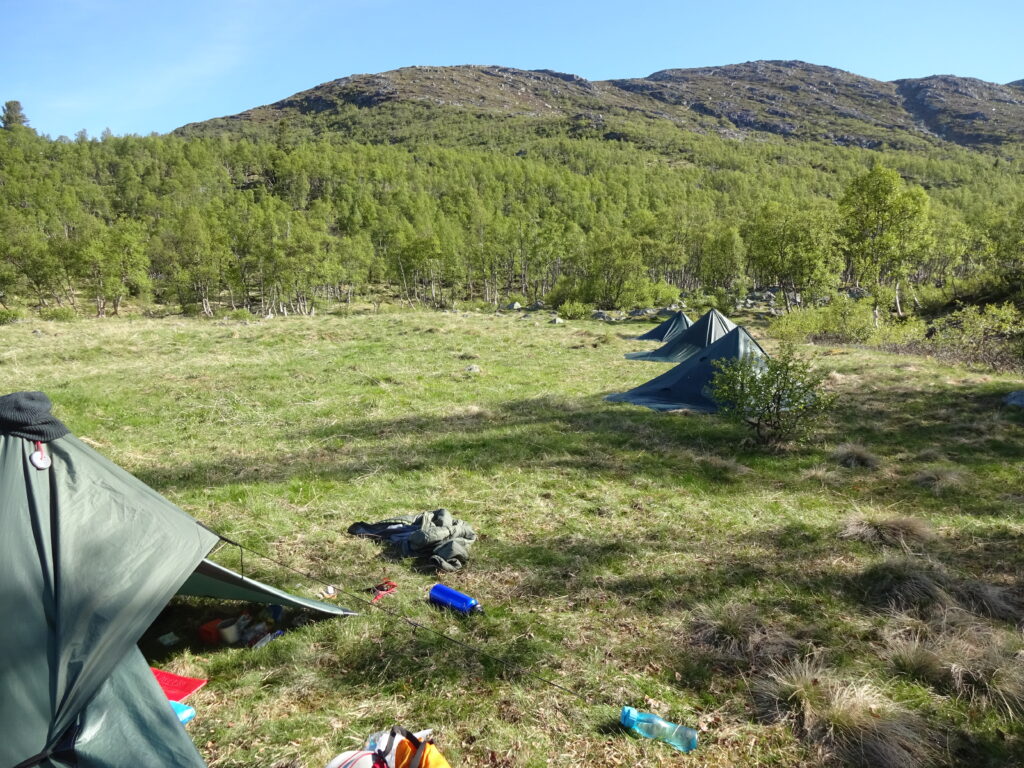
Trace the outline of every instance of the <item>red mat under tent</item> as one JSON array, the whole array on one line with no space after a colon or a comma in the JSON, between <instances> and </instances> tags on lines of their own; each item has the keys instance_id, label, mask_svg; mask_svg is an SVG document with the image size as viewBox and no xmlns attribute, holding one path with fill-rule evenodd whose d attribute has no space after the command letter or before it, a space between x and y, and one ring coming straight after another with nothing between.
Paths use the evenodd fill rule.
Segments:
<instances>
[{"instance_id":1,"label":"red mat under tent","mask_svg":"<svg viewBox=\"0 0 1024 768\"><path fill-rule=\"evenodd\" d=\"M170 701L180 702L201 688L207 683L207 679L192 678L178 675L151 667L152 671L164 693Z\"/></svg>"}]
</instances>

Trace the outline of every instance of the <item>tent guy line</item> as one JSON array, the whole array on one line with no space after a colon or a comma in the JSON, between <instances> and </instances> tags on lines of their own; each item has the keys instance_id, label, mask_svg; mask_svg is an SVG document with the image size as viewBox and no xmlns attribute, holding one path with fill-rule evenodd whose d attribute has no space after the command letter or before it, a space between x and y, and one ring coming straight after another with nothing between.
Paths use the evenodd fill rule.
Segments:
<instances>
[{"instance_id":1,"label":"tent guy line","mask_svg":"<svg viewBox=\"0 0 1024 768\"><path fill-rule=\"evenodd\" d=\"M459 640L398 613L392 609L365 597L335 586L312 574L301 571L262 552L243 545L224 536L204 523L203 527L220 538L222 542L239 548L240 554L247 551L252 555L266 560L309 580L334 589L339 593L355 601L364 603L381 611L390 618L403 622L415 629L420 629L518 672L527 677L537 680L571 695L587 704L593 703L583 695L538 674L520 665L502 658L469 643Z\"/></svg>"}]
</instances>

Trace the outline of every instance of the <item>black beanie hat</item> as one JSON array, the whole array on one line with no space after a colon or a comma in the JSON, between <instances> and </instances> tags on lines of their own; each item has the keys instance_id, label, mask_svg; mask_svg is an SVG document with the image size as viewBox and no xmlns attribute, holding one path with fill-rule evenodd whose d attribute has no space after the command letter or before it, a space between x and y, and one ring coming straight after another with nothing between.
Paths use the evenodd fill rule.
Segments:
<instances>
[{"instance_id":1,"label":"black beanie hat","mask_svg":"<svg viewBox=\"0 0 1024 768\"><path fill-rule=\"evenodd\" d=\"M7 434L35 441L47 442L64 436L69 432L68 428L51 414L51 400L42 392L32 391L14 393L0 397L0 434Z\"/></svg>"}]
</instances>

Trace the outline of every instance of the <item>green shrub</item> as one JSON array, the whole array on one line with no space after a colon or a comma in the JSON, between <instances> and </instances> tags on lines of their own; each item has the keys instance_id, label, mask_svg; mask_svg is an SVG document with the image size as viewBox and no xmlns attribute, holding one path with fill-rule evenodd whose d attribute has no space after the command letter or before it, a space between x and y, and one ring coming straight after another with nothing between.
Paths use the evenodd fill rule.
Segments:
<instances>
[{"instance_id":1,"label":"green shrub","mask_svg":"<svg viewBox=\"0 0 1024 768\"><path fill-rule=\"evenodd\" d=\"M716 298L701 292L696 292L686 296L686 305L692 312L694 316L699 316L716 307Z\"/></svg>"},{"instance_id":2,"label":"green shrub","mask_svg":"<svg viewBox=\"0 0 1024 768\"><path fill-rule=\"evenodd\" d=\"M927 323L923 319L914 317L908 317L900 321L883 323L878 329L873 329L868 341L871 345L881 347L896 347L901 348L914 347L924 342L928 331Z\"/></svg>"},{"instance_id":3,"label":"green shrub","mask_svg":"<svg viewBox=\"0 0 1024 768\"><path fill-rule=\"evenodd\" d=\"M604 281L597 278L585 280L572 280L563 276L559 278L555 285L545 298L548 304L557 307L569 301L575 301L602 309L611 310L618 309L625 310L637 307L666 306L678 301L679 297L678 289L662 281L656 282L642 276L631 277L612 291Z\"/></svg>"},{"instance_id":4,"label":"green shrub","mask_svg":"<svg viewBox=\"0 0 1024 768\"><path fill-rule=\"evenodd\" d=\"M712 397L720 404L720 414L728 419L748 425L753 431L758 443L771 446L804 439L811 428L833 405L835 396L824 391L823 385L825 373L814 370L809 362L798 357L792 345L787 343L775 357L764 360L750 355L735 360L715 361L717 371L711 382Z\"/></svg>"},{"instance_id":5,"label":"green shrub","mask_svg":"<svg viewBox=\"0 0 1024 768\"><path fill-rule=\"evenodd\" d=\"M244 309L233 309L225 312L219 315L220 319L241 322L247 322L255 319L255 315L248 310Z\"/></svg>"},{"instance_id":6,"label":"green shrub","mask_svg":"<svg viewBox=\"0 0 1024 768\"><path fill-rule=\"evenodd\" d=\"M650 294L650 305L663 307L672 305L678 302L680 298L680 292L677 287L663 281L659 281L651 285Z\"/></svg>"},{"instance_id":7,"label":"green shrub","mask_svg":"<svg viewBox=\"0 0 1024 768\"><path fill-rule=\"evenodd\" d=\"M14 309L0 309L0 326L12 324L22 319L22 314L20 310Z\"/></svg>"},{"instance_id":8,"label":"green shrub","mask_svg":"<svg viewBox=\"0 0 1024 768\"><path fill-rule=\"evenodd\" d=\"M564 318L572 320L581 319L589 316L594 310L594 306L573 300L563 302L558 308L559 315Z\"/></svg>"},{"instance_id":9,"label":"green shrub","mask_svg":"<svg viewBox=\"0 0 1024 768\"><path fill-rule=\"evenodd\" d=\"M952 313L936 321L933 325L933 332L929 346L938 356L956 361L974 362L993 367L1019 367L1024 361L1024 316L1010 301L1000 305L990 305L982 308L972 305Z\"/></svg>"},{"instance_id":10,"label":"green shrub","mask_svg":"<svg viewBox=\"0 0 1024 768\"><path fill-rule=\"evenodd\" d=\"M72 322L78 320L78 313L71 307L60 306L56 307L44 307L39 309L39 315L42 320L57 322Z\"/></svg>"},{"instance_id":11,"label":"green shrub","mask_svg":"<svg viewBox=\"0 0 1024 768\"><path fill-rule=\"evenodd\" d=\"M769 327L769 334L780 340L796 343L805 342L834 343L866 343L876 331L871 301L856 301L844 296L835 296L828 305L795 310L772 321Z\"/></svg>"}]
</instances>

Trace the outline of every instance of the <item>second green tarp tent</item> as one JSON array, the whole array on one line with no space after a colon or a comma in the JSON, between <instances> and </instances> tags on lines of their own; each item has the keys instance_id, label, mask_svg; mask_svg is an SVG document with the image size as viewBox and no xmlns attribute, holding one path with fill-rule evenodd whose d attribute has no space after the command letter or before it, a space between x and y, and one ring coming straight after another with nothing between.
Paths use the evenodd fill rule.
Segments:
<instances>
[{"instance_id":1,"label":"second green tarp tent","mask_svg":"<svg viewBox=\"0 0 1024 768\"><path fill-rule=\"evenodd\" d=\"M0 398L0 589L7 623L0 637L0 766L22 768L136 768L160 764L161 768L195 768L206 765L172 710L136 643L167 603L191 579L194 593L265 602L287 602L331 614L345 614L345 609L291 596L204 560L220 539L179 508L73 436L51 413L49 400L40 392L20 392Z\"/></svg>"},{"instance_id":2,"label":"second green tarp tent","mask_svg":"<svg viewBox=\"0 0 1024 768\"><path fill-rule=\"evenodd\" d=\"M746 356L767 357L766 353L743 327L734 327L731 331L699 354L695 355L661 375L626 392L609 395L604 399L615 402L626 402L647 407L656 410L674 410L683 409L705 412L716 412L719 406L710 395L710 383L716 371L715 361L736 359Z\"/></svg>"},{"instance_id":3,"label":"second green tarp tent","mask_svg":"<svg viewBox=\"0 0 1024 768\"><path fill-rule=\"evenodd\" d=\"M661 362L681 362L709 347L736 327L734 323L716 309L711 309L689 327L670 339L666 339L666 343L657 349L649 352L637 352L625 354L625 358Z\"/></svg>"},{"instance_id":4,"label":"second green tarp tent","mask_svg":"<svg viewBox=\"0 0 1024 768\"><path fill-rule=\"evenodd\" d=\"M637 340L643 340L667 342L683 332L692 325L692 321L681 311L677 311L660 324L641 335L636 337Z\"/></svg>"}]
</instances>

